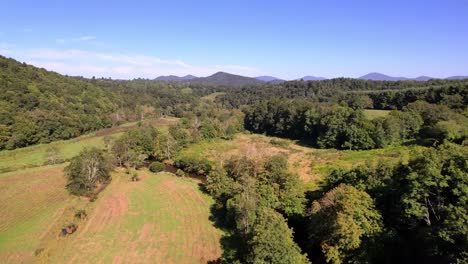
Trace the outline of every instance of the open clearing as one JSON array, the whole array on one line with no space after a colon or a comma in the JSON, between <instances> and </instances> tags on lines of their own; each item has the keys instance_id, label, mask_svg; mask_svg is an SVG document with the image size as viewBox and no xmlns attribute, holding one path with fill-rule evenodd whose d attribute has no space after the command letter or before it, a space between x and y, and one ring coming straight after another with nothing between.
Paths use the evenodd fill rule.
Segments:
<instances>
[{"instance_id":1,"label":"open clearing","mask_svg":"<svg viewBox=\"0 0 468 264\"><path fill-rule=\"evenodd\" d=\"M327 149L319 149L302 146L291 140L283 139L256 134L241 133L236 135L233 140L228 140L216 139L192 145L182 151L180 155L195 156L201 158L205 158L217 162L222 162L233 156L240 155L245 155L255 160L260 161L277 154L286 154L288 157L288 164L290 171L298 174L303 181L313 184L326 175L335 167L348 168L363 164L368 160L375 162L379 160L391 160L396 161L400 159L407 159L411 151L423 147L413 146L409 147L401 146L389 147L382 149L367 150L359 151Z\"/></svg>"},{"instance_id":2,"label":"open clearing","mask_svg":"<svg viewBox=\"0 0 468 264\"><path fill-rule=\"evenodd\" d=\"M95 208L85 221L81 224L76 233L66 238L55 238L47 249L39 257L40 262L67 263L205 263L210 260L217 259L221 253L220 241L221 231L215 228L210 220L210 207L213 202L210 197L199 190L199 181L188 178L181 178L169 173L152 174L147 171L140 171L143 180L136 182L131 182L129 176L122 172L116 173L111 184L106 188L95 203Z\"/></svg>"},{"instance_id":3,"label":"open clearing","mask_svg":"<svg viewBox=\"0 0 468 264\"><path fill-rule=\"evenodd\" d=\"M199 181L189 178L181 178L169 173L152 174L147 171L139 171L142 181L130 182L130 176L119 170L113 174L113 181L100 195L96 202L91 203L84 199L68 195L64 188L63 166L49 166L0 175L0 200L2 207L0 214L0 263L39 262L44 263L203 263L218 258L221 253L220 241L221 231L215 228L210 220L210 208L213 202L210 197L199 190ZM60 228L71 222L78 224L77 232L67 237L59 237ZM77 209L85 209L89 215L86 220L78 220L73 216ZM34 254L37 250L41 250L35 258Z\"/></svg>"},{"instance_id":4,"label":"open clearing","mask_svg":"<svg viewBox=\"0 0 468 264\"><path fill-rule=\"evenodd\" d=\"M385 117L392 111L388 110L379 110L371 109L367 109L363 111L365 112L364 113L365 117L371 120L380 117Z\"/></svg>"}]
</instances>

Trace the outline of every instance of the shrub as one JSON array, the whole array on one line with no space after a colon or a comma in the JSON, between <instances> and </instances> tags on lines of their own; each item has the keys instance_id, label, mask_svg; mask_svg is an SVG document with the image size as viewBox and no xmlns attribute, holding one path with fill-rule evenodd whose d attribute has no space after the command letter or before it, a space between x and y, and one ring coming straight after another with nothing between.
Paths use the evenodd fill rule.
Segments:
<instances>
[{"instance_id":1,"label":"shrub","mask_svg":"<svg viewBox=\"0 0 468 264\"><path fill-rule=\"evenodd\" d=\"M165 170L165 165L161 162L152 162L149 166L149 170L154 173L157 173Z\"/></svg>"},{"instance_id":2,"label":"shrub","mask_svg":"<svg viewBox=\"0 0 468 264\"><path fill-rule=\"evenodd\" d=\"M212 167L211 163L208 160L194 157L192 156L181 156L183 157L179 157L175 160L174 165L179 168L184 170L186 172L190 173L194 173L202 175L208 174L211 171Z\"/></svg>"},{"instance_id":3,"label":"shrub","mask_svg":"<svg viewBox=\"0 0 468 264\"><path fill-rule=\"evenodd\" d=\"M85 219L87 216L87 214L85 210L83 209L79 209L81 210L77 210L75 214L75 218L80 219Z\"/></svg>"},{"instance_id":4,"label":"shrub","mask_svg":"<svg viewBox=\"0 0 468 264\"><path fill-rule=\"evenodd\" d=\"M138 174L135 172L134 172L131 178L131 181L135 182L139 180Z\"/></svg>"},{"instance_id":5,"label":"shrub","mask_svg":"<svg viewBox=\"0 0 468 264\"><path fill-rule=\"evenodd\" d=\"M185 177L185 172L183 170L179 169L176 171L176 175L180 177Z\"/></svg>"}]
</instances>

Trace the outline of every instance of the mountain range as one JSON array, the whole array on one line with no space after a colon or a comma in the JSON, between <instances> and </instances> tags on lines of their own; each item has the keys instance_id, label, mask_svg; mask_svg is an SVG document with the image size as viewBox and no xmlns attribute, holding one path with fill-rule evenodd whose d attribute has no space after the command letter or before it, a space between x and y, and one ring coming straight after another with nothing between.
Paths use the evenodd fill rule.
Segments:
<instances>
[{"instance_id":1,"label":"mountain range","mask_svg":"<svg viewBox=\"0 0 468 264\"><path fill-rule=\"evenodd\" d=\"M207 77L197 77L192 75L188 75L181 77L173 75L157 77L155 80L163 81L186 82L197 83L211 85L217 85L240 86L264 84L266 83L273 84L281 83L287 81L273 76L244 77L246 76L237 75L224 72L219 72ZM427 81L433 79L438 79L428 76L420 76L415 78L401 77L396 77L383 74L381 73L373 72L362 76L356 79L380 81L402 81L406 80L423 81ZM312 81L318 81L325 80L328 78L312 76L305 76L295 80ZM444 79L468 79L468 76L453 76Z\"/></svg>"},{"instance_id":2,"label":"mountain range","mask_svg":"<svg viewBox=\"0 0 468 264\"><path fill-rule=\"evenodd\" d=\"M164 81L186 81L198 78L198 77L192 75L188 75L181 77L173 75L170 75L166 76L160 76L155 79L155 80Z\"/></svg>"}]
</instances>

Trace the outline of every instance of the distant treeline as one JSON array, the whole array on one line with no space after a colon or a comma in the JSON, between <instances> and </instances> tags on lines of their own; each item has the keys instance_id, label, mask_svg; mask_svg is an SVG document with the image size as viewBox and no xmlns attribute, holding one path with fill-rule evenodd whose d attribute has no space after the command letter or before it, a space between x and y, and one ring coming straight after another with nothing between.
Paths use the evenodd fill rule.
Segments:
<instances>
[{"instance_id":1,"label":"distant treeline","mask_svg":"<svg viewBox=\"0 0 468 264\"><path fill-rule=\"evenodd\" d=\"M397 144L407 140L420 140L428 143L441 142L445 140L461 143L468 137L468 118L460 111L451 109L445 105L430 104L423 101L417 101L406 106L400 111L393 111L387 116L370 120L365 117L362 109L356 109L346 106L328 103L313 103L302 100L273 99L256 104L246 111L244 127L252 132L301 140L321 148L354 149L368 149L384 147L391 144Z\"/></svg>"},{"instance_id":2,"label":"distant treeline","mask_svg":"<svg viewBox=\"0 0 468 264\"><path fill-rule=\"evenodd\" d=\"M293 81L275 85L267 85L252 87L245 86L240 88L232 87L225 87L221 90L226 94L217 97L217 101L228 107L238 108L244 105L251 105L260 101L274 98L293 99L303 99L313 102L341 102L360 103L364 108L384 109L388 110L395 109L401 109L409 103L421 100L433 103L442 103L454 108L461 107L468 104L468 80L431 80L426 82L410 81L375 81L341 78L319 81Z\"/></svg>"}]
</instances>

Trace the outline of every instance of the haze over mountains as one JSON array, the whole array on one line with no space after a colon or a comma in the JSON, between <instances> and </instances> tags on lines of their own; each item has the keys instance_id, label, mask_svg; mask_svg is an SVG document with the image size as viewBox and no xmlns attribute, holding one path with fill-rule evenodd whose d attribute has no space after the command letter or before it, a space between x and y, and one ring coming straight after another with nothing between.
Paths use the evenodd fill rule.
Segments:
<instances>
[{"instance_id":1,"label":"haze over mountains","mask_svg":"<svg viewBox=\"0 0 468 264\"><path fill-rule=\"evenodd\" d=\"M154 80L164 81L187 82L214 85L221 85L238 86L253 85L265 83L275 84L287 81L273 76L267 76L249 77L222 72L218 72L208 77L197 77L192 75L188 75L181 77L173 75L165 76L159 76ZM380 81L403 81L407 80L422 81L427 81L433 79L439 79L428 76L420 76L415 78L401 77L396 77L383 74L381 73L373 72L362 76L356 79ZM314 81L327 80L327 78L308 75L300 78L294 80ZM468 76L451 76L444 79L468 79Z\"/></svg>"}]
</instances>

